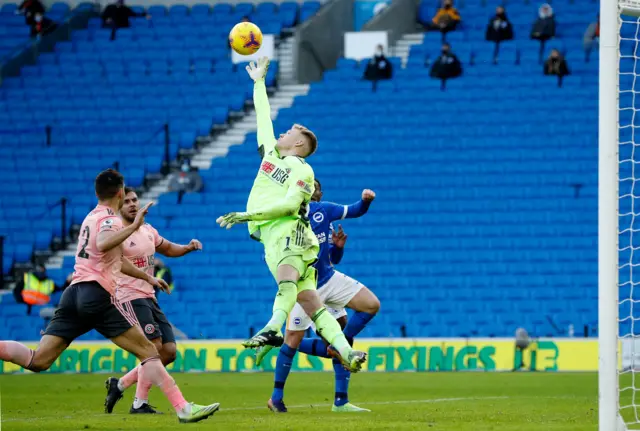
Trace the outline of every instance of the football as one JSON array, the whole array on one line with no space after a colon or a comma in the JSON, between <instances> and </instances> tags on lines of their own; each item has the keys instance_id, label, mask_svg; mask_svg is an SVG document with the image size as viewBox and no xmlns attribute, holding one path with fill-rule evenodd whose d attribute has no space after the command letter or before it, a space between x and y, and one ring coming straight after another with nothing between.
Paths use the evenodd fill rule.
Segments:
<instances>
[{"instance_id":1,"label":"football","mask_svg":"<svg viewBox=\"0 0 640 431\"><path fill-rule=\"evenodd\" d=\"M261 30L257 25L249 22L242 22L235 25L230 32L229 37L229 42L232 49L240 55L251 55L258 51L262 43L263 37Z\"/></svg>"}]
</instances>

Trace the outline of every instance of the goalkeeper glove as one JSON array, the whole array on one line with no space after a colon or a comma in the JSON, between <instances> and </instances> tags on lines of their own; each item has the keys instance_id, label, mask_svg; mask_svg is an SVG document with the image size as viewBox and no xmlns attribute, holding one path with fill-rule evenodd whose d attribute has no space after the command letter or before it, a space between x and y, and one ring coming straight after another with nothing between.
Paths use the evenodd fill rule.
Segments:
<instances>
[{"instance_id":1,"label":"goalkeeper glove","mask_svg":"<svg viewBox=\"0 0 640 431\"><path fill-rule=\"evenodd\" d=\"M246 70L249 75L253 81L258 81L264 79L267 73L269 65L269 59L266 57L262 57L258 60L257 65L253 62L246 66Z\"/></svg>"},{"instance_id":2,"label":"goalkeeper glove","mask_svg":"<svg viewBox=\"0 0 640 431\"><path fill-rule=\"evenodd\" d=\"M241 223L245 223L251 220L249 213L245 212L232 212L219 217L216 221L220 226L222 228L227 227L225 228L230 229L233 225Z\"/></svg>"}]
</instances>

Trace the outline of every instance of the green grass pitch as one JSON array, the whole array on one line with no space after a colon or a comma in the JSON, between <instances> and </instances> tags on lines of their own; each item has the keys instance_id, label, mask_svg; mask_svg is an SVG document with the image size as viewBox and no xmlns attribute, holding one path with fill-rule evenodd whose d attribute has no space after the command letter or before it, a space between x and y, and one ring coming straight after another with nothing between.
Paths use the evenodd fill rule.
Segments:
<instances>
[{"instance_id":1,"label":"green grass pitch","mask_svg":"<svg viewBox=\"0 0 640 431\"><path fill-rule=\"evenodd\" d=\"M223 407L214 416L198 424L179 425L170 406L157 389L150 391L151 403L166 414L150 416L135 416L127 414L136 389L130 388L110 416L103 413L105 375L0 375L2 431L25 430L110 430L160 431L186 428L190 430L257 430L324 431L328 429L365 431L369 430L542 431L584 431L597 429L597 375L593 373L490 373L461 372L457 373L364 373L352 376L350 399L356 404L372 409L373 413L355 414L330 413L333 391L333 373L292 373L287 384L285 400L290 408L289 413L276 415L265 409L272 385L272 373L174 374L187 400L201 403L220 402Z\"/></svg>"}]
</instances>

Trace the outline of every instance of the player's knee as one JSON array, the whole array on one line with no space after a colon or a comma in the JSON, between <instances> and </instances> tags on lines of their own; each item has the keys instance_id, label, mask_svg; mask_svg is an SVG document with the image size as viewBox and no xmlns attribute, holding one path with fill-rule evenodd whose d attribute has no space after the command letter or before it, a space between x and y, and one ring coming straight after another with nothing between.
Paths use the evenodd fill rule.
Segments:
<instances>
[{"instance_id":1,"label":"player's knee","mask_svg":"<svg viewBox=\"0 0 640 431\"><path fill-rule=\"evenodd\" d=\"M371 299L368 302L366 308L367 308L366 312L370 314L376 314L379 312L381 304L379 300L374 294Z\"/></svg>"},{"instance_id":2,"label":"player's knee","mask_svg":"<svg viewBox=\"0 0 640 431\"><path fill-rule=\"evenodd\" d=\"M367 289L363 289L367 293L364 297L361 305L358 311L365 312L371 314L376 314L379 312L381 304L377 296Z\"/></svg>"},{"instance_id":3,"label":"player's knee","mask_svg":"<svg viewBox=\"0 0 640 431\"><path fill-rule=\"evenodd\" d=\"M287 331L285 335L285 338L284 343L288 345L290 347L294 349L298 348L301 342L304 337L304 331Z\"/></svg>"},{"instance_id":4,"label":"player's knee","mask_svg":"<svg viewBox=\"0 0 640 431\"><path fill-rule=\"evenodd\" d=\"M167 366L175 361L177 356L177 349L175 343L164 343L160 352L163 364L163 365Z\"/></svg>"},{"instance_id":5,"label":"player's knee","mask_svg":"<svg viewBox=\"0 0 640 431\"><path fill-rule=\"evenodd\" d=\"M138 358L138 359L142 361L151 358L160 356L158 350L152 342L147 340L148 342L141 346L140 347L138 352L134 352Z\"/></svg>"},{"instance_id":6,"label":"player's knee","mask_svg":"<svg viewBox=\"0 0 640 431\"><path fill-rule=\"evenodd\" d=\"M42 372L48 370L51 366L53 364L54 360L47 358L41 358L36 355L30 365L28 369L33 372L37 373Z\"/></svg>"},{"instance_id":7,"label":"player's knee","mask_svg":"<svg viewBox=\"0 0 640 431\"><path fill-rule=\"evenodd\" d=\"M304 290L299 292L297 296L297 301L303 309L307 315L312 316L318 309L322 307L322 304L315 290Z\"/></svg>"}]
</instances>

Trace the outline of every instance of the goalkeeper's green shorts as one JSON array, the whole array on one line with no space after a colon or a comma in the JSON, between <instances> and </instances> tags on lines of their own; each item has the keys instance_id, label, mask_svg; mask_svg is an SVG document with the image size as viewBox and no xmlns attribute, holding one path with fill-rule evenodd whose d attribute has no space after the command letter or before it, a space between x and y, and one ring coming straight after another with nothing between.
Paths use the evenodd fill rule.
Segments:
<instances>
[{"instance_id":1,"label":"goalkeeper's green shorts","mask_svg":"<svg viewBox=\"0 0 640 431\"><path fill-rule=\"evenodd\" d=\"M276 220L260 227L260 240L263 244L265 249L265 258L270 271L277 281L277 270L280 265L289 265L295 268L300 275L298 286L298 291L316 289L317 272L312 266L316 262L319 249L318 241L310 226L299 220Z\"/></svg>"}]
</instances>

